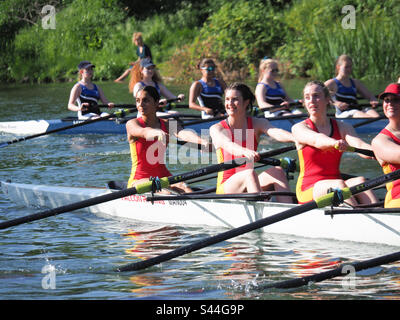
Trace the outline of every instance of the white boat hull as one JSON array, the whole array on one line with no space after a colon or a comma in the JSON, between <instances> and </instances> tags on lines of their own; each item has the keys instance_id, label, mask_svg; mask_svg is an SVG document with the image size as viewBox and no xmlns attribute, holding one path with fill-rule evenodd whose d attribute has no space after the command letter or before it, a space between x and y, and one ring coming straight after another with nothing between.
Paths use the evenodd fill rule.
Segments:
<instances>
[{"instance_id":1,"label":"white boat hull","mask_svg":"<svg viewBox=\"0 0 400 320\"><path fill-rule=\"evenodd\" d=\"M0 132L19 135L31 135L44 133L83 122L84 121L71 118L66 119L40 120L20 121L0 122ZM103 121L95 122L94 123L58 131L57 134L126 134L126 127L125 123L118 123L112 120L107 120ZM387 125L388 121L386 119L382 119L356 128L356 131L360 134L376 134L382 130ZM290 131L293 124L303 120L305 118L292 118L288 117L288 119L273 118L269 118L274 126ZM212 121L210 122L206 122L188 125L184 128L189 128L201 134L204 129L203 134L207 134L207 130L217 121ZM367 120L364 118L349 118L347 119L338 119L354 126ZM186 122L196 122L195 120Z\"/></svg>"},{"instance_id":2,"label":"white boat hull","mask_svg":"<svg viewBox=\"0 0 400 320\"><path fill-rule=\"evenodd\" d=\"M206 226L235 228L289 209L296 205L285 204L270 202L262 202L239 200L188 200L148 202L145 195L134 195L96 205L80 210L102 216L113 216L141 221L185 225L202 225ZM330 216L325 214L323 209L315 209L263 228L263 231L268 232L312 238L321 238L368 243L375 243L400 246L400 215L387 213L371 214L345 214ZM54 208L103 195L112 191L106 189L96 188L61 187L1 182L3 192L14 202L29 207Z\"/></svg>"}]
</instances>

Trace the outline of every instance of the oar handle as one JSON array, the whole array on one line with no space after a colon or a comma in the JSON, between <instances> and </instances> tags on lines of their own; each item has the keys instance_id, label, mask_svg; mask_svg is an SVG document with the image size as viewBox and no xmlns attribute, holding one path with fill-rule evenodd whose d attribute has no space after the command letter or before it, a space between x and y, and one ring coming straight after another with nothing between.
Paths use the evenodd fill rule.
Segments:
<instances>
[{"instance_id":1,"label":"oar handle","mask_svg":"<svg viewBox=\"0 0 400 320\"><path fill-rule=\"evenodd\" d=\"M348 146L345 151L352 152L363 154L367 156L373 157L375 158L374 152L372 150L356 148L357 147ZM335 148L338 149L338 146L336 145L335 144Z\"/></svg>"},{"instance_id":2,"label":"oar handle","mask_svg":"<svg viewBox=\"0 0 400 320\"><path fill-rule=\"evenodd\" d=\"M286 105L280 105L282 104L274 105L273 105L269 107L259 107L257 108L261 111L277 111L283 109L289 109L287 108L302 106L302 103L298 101L297 101L290 103Z\"/></svg>"}]
</instances>

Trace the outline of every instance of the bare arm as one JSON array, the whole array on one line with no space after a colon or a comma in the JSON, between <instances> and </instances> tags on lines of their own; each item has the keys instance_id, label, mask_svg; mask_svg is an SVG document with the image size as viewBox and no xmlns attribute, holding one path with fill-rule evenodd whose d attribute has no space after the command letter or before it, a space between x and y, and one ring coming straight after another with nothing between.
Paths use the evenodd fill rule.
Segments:
<instances>
[{"instance_id":1,"label":"bare arm","mask_svg":"<svg viewBox=\"0 0 400 320\"><path fill-rule=\"evenodd\" d=\"M143 138L147 140L151 140L158 139L162 141L166 141L166 134L162 129L158 129L149 127L144 128L139 124L137 119L132 119L128 121L126 125L128 140L131 143L140 138Z\"/></svg>"},{"instance_id":2,"label":"bare arm","mask_svg":"<svg viewBox=\"0 0 400 320\"><path fill-rule=\"evenodd\" d=\"M273 105L268 103L265 99L266 90L267 90L265 86L261 84L258 84L256 87L255 94L257 102L258 105L260 109L264 109L268 110L269 108L273 107Z\"/></svg>"},{"instance_id":3,"label":"bare arm","mask_svg":"<svg viewBox=\"0 0 400 320\"><path fill-rule=\"evenodd\" d=\"M259 160L259 156L257 152L250 149L245 148L238 144L232 141L231 137L229 137L227 132L220 123L218 123L210 127L210 135L212 139L212 142L216 150L222 148L234 156L239 157L245 157L251 160L255 160L255 161Z\"/></svg>"},{"instance_id":4,"label":"bare arm","mask_svg":"<svg viewBox=\"0 0 400 320\"><path fill-rule=\"evenodd\" d=\"M189 92L189 108L200 111L206 111L207 108L205 107L200 106L197 102L197 99L200 95L202 88L201 84L197 81L195 81L191 86Z\"/></svg>"},{"instance_id":5,"label":"bare arm","mask_svg":"<svg viewBox=\"0 0 400 320\"><path fill-rule=\"evenodd\" d=\"M99 92L100 99L104 105L108 105L110 109L111 108L114 106L114 103L108 101L108 100L105 96L101 88L99 87L97 87Z\"/></svg>"},{"instance_id":6,"label":"bare arm","mask_svg":"<svg viewBox=\"0 0 400 320\"><path fill-rule=\"evenodd\" d=\"M74 111L77 112L82 110L82 106L78 106L75 104L81 92L81 87L78 85L80 84L75 84L71 90L68 104L68 108L70 111Z\"/></svg>"},{"instance_id":7,"label":"bare arm","mask_svg":"<svg viewBox=\"0 0 400 320\"><path fill-rule=\"evenodd\" d=\"M276 127L271 124L267 119L263 118L253 118L253 123L258 137L261 132L267 135L280 142L294 142L295 140L293 134L290 132Z\"/></svg>"},{"instance_id":8,"label":"bare arm","mask_svg":"<svg viewBox=\"0 0 400 320\"><path fill-rule=\"evenodd\" d=\"M298 149L302 149L304 146L308 145L322 150L332 148L334 148L338 141L337 140L326 135L325 134L314 131L303 121L292 126L292 133L295 139L296 143Z\"/></svg>"},{"instance_id":9,"label":"bare arm","mask_svg":"<svg viewBox=\"0 0 400 320\"><path fill-rule=\"evenodd\" d=\"M400 146L394 142L391 138L383 134L379 134L372 140L371 144L376 157L381 164L389 163L394 164L400 164ZM390 152L387 151L390 150Z\"/></svg>"},{"instance_id":10,"label":"bare arm","mask_svg":"<svg viewBox=\"0 0 400 320\"><path fill-rule=\"evenodd\" d=\"M355 79L352 80L356 83L355 84L358 92L359 91L362 95L362 96L368 99L369 99L370 103L375 106L376 105L379 103L377 99L359 80Z\"/></svg>"}]
</instances>

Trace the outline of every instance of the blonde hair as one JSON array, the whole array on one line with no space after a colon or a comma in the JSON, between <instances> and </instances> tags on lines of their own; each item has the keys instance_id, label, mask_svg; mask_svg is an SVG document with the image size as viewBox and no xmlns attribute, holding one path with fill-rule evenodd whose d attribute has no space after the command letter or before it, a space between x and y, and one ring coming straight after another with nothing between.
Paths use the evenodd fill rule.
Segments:
<instances>
[{"instance_id":1,"label":"blonde hair","mask_svg":"<svg viewBox=\"0 0 400 320\"><path fill-rule=\"evenodd\" d=\"M337 76L338 72L338 67L344 62L348 61L352 63L353 63L353 62L352 58L349 55L344 54L340 55L336 60L335 65L335 73Z\"/></svg>"},{"instance_id":2,"label":"blonde hair","mask_svg":"<svg viewBox=\"0 0 400 320\"><path fill-rule=\"evenodd\" d=\"M270 58L266 58L268 59L263 59L260 61L259 68L259 73L258 82L261 82L263 77L263 73L270 65L274 63L278 65L278 61L274 59Z\"/></svg>"},{"instance_id":3,"label":"blonde hair","mask_svg":"<svg viewBox=\"0 0 400 320\"><path fill-rule=\"evenodd\" d=\"M135 44L135 40L137 40L139 45L141 46L143 45L143 41L142 34L141 32L135 32L137 33L133 33L132 39L132 43Z\"/></svg>"},{"instance_id":4,"label":"blonde hair","mask_svg":"<svg viewBox=\"0 0 400 320\"><path fill-rule=\"evenodd\" d=\"M134 63L130 73L129 90L130 93L132 93L135 85L139 82L143 80L142 71L143 69L144 68L140 66L140 61L138 61ZM162 78L157 69L154 69L154 74L151 80L158 83L162 83Z\"/></svg>"}]
</instances>

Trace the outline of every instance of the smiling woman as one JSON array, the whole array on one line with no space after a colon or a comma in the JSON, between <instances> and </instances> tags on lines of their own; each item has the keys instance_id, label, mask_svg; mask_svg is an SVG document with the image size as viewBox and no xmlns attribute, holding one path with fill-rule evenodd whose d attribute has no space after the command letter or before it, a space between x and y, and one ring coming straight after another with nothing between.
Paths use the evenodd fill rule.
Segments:
<instances>
[{"instance_id":1,"label":"smiling woman","mask_svg":"<svg viewBox=\"0 0 400 320\"><path fill-rule=\"evenodd\" d=\"M383 169L384 174L400 169L400 83L392 83L386 87L385 91L378 97L383 99L383 109L385 116L389 119L389 123L371 142L376 157ZM385 199L385 207L390 208L396 208L400 207L400 181L398 180L387 184L387 193Z\"/></svg>"},{"instance_id":2,"label":"smiling woman","mask_svg":"<svg viewBox=\"0 0 400 320\"><path fill-rule=\"evenodd\" d=\"M254 169L254 162L259 160L260 156L257 150L259 138L263 133L270 136L276 140L282 142L294 142L292 134L284 130L272 126L268 120L264 118L258 118L247 116L247 109L253 102L255 98L249 87L244 84L234 83L227 88L225 92L225 109L229 118L214 125L210 128L210 134L217 153L218 162L220 163L241 157L245 157L252 162L245 165L218 173L217 184L217 193L258 192L263 190L286 191L290 191L287 179L285 173L281 167L274 167L266 170L258 176ZM279 196L276 201L283 202L291 202L291 197Z\"/></svg>"}]
</instances>

